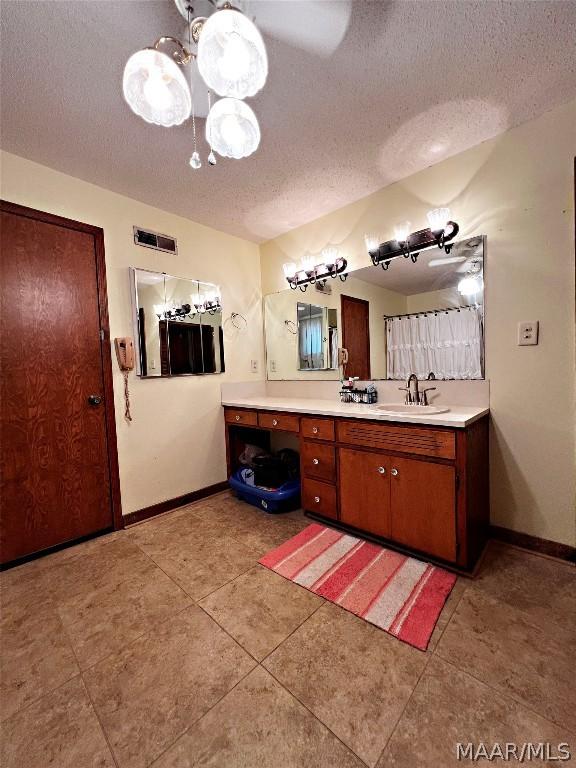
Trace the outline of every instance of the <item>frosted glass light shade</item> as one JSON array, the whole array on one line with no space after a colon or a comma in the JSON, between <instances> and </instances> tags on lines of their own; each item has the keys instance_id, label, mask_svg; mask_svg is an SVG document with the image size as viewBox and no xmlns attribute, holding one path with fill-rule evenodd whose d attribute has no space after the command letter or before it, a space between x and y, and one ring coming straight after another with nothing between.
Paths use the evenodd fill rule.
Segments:
<instances>
[{"instance_id":1,"label":"frosted glass light shade","mask_svg":"<svg viewBox=\"0 0 576 768\"><path fill-rule=\"evenodd\" d=\"M399 242L405 242L410 234L410 228L411 224L409 221L405 221L394 226L394 235L395 239Z\"/></svg>"},{"instance_id":2,"label":"frosted glass light shade","mask_svg":"<svg viewBox=\"0 0 576 768\"><path fill-rule=\"evenodd\" d=\"M334 265L338 257L339 249L335 246L327 246L321 251L321 255L324 260L324 266L329 265Z\"/></svg>"},{"instance_id":3,"label":"frosted glass light shade","mask_svg":"<svg viewBox=\"0 0 576 768\"><path fill-rule=\"evenodd\" d=\"M268 63L265 45L257 28L248 18L238 11L230 9L222 9L212 14L203 25L199 37L197 59L199 71L208 87L220 96L243 99L257 93L265 84L268 71Z\"/></svg>"},{"instance_id":4,"label":"frosted glass light shade","mask_svg":"<svg viewBox=\"0 0 576 768\"><path fill-rule=\"evenodd\" d=\"M123 92L125 100L133 111L147 122L167 127L182 124L191 115L191 96L188 84L181 69L176 62L164 53L153 49L144 49L133 54L126 64L123 77Z\"/></svg>"},{"instance_id":5,"label":"frosted glass light shade","mask_svg":"<svg viewBox=\"0 0 576 768\"><path fill-rule=\"evenodd\" d=\"M382 242L382 239L380 235L372 233L368 233L364 235L364 240L366 248L368 252L377 251L379 246Z\"/></svg>"},{"instance_id":6,"label":"frosted glass light shade","mask_svg":"<svg viewBox=\"0 0 576 768\"><path fill-rule=\"evenodd\" d=\"M249 156L258 148L260 141L260 131L257 119L251 108L242 101L232 98L225 98L216 102L210 110L206 123L206 140L213 150L222 156L238 159Z\"/></svg>"},{"instance_id":7,"label":"frosted glass light shade","mask_svg":"<svg viewBox=\"0 0 576 768\"><path fill-rule=\"evenodd\" d=\"M283 268L284 276L288 279L295 277L298 270L297 265L293 262L283 263Z\"/></svg>"},{"instance_id":8,"label":"frosted glass light shade","mask_svg":"<svg viewBox=\"0 0 576 768\"><path fill-rule=\"evenodd\" d=\"M301 269L306 272L312 272L315 267L315 260L313 256L309 254L305 254L301 259Z\"/></svg>"},{"instance_id":9,"label":"frosted glass light shade","mask_svg":"<svg viewBox=\"0 0 576 768\"><path fill-rule=\"evenodd\" d=\"M450 208L446 207L430 210L427 214L427 218L429 223L430 229L435 232L442 231L445 229L447 223L450 219L451 211L450 213Z\"/></svg>"}]
</instances>

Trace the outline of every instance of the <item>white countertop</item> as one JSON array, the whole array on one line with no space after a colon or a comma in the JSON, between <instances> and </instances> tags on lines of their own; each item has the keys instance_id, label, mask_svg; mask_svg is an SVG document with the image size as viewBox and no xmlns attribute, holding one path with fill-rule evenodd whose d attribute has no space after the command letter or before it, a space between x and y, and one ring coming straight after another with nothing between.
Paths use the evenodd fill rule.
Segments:
<instances>
[{"instance_id":1,"label":"white countertop","mask_svg":"<svg viewBox=\"0 0 576 768\"><path fill-rule=\"evenodd\" d=\"M302 398L292 398L263 396L235 398L229 396L222 399L222 405L231 407L292 412L317 415L369 419L385 421L460 428L465 427L489 413L489 408L474 406L455 406L441 405L450 409L446 412L428 415L420 415L386 414L377 410L372 405L342 403L337 400Z\"/></svg>"}]
</instances>

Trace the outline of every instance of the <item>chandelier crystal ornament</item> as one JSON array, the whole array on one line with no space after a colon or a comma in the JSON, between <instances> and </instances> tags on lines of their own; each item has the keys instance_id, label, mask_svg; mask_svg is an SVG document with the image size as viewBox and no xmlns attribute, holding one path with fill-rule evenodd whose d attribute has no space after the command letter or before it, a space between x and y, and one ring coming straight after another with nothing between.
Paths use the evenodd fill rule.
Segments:
<instances>
[{"instance_id":1,"label":"chandelier crystal ornament","mask_svg":"<svg viewBox=\"0 0 576 768\"><path fill-rule=\"evenodd\" d=\"M249 156L258 148L261 136L258 121L253 110L241 100L255 94L265 85L268 71L267 53L262 37L253 22L226 2L209 17L192 18L193 9L187 1L175 0L178 9L187 20L188 38L188 50L178 39L167 36L159 38L152 47L138 51L129 58L124 69L123 84L124 97L131 109L148 123L168 127L182 125L192 114L193 128L193 151L188 163L194 169L201 168L202 162L196 146L196 138L192 80L197 72L204 82L200 84L197 75L195 91L203 90L204 83L208 86L208 116L206 122L206 140L209 146L208 165L216 165L216 152L224 157L238 159ZM211 106L210 91L224 97ZM184 67L189 67L190 86L184 72ZM196 43L197 53L191 52Z\"/></svg>"},{"instance_id":2,"label":"chandelier crystal ornament","mask_svg":"<svg viewBox=\"0 0 576 768\"><path fill-rule=\"evenodd\" d=\"M216 102L210 110L206 123L206 139L214 151L224 157L239 159L251 155L258 147L260 140L260 128L255 114L245 102L232 98L225 98Z\"/></svg>"},{"instance_id":3,"label":"chandelier crystal ornament","mask_svg":"<svg viewBox=\"0 0 576 768\"><path fill-rule=\"evenodd\" d=\"M140 50L132 55L125 66L123 78L123 93L126 101L135 114L143 118L146 122L166 127L182 124L191 115L191 93L182 70L173 58L153 47ZM154 45L160 45L159 41Z\"/></svg>"},{"instance_id":4,"label":"chandelier crystal ornament","mask_svg":"<svg viewBox=\"0 0 576 768\"><path fill-rule=\"evenodd\" d=\"M248 18L238 11L228 7L224 7L216 12L205 21L199 34L197 60L199 71L208 87L220 96L241 99L255 95L265 84L268 72L268 63L265 45L257 28Z\"/></svg>"}]
</instances>

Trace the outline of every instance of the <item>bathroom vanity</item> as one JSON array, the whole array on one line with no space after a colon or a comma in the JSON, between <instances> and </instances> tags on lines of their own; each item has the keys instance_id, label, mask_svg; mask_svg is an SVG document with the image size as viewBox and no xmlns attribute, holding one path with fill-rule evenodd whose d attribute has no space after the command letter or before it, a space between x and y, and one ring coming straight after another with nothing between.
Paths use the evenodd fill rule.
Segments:
<instances>
[{"instance_id":1,"label":"bathroom vanity","mask_svg":"<svg viewBox=\"0 0 576 768\"><path fill-rule=\"evenodd\" d=\"M472 571L485 544L489 522L488 447L488 408L458 407L433 415L387 415L370 406L341 403L323 400L262 397L224 401L228 470L229 474L238 467L238 458L247 442L269 449L271 433L289 433L298 437L301 463L302 505L308 514L334 525L427 557L462 571Z\"/></svg>"}]
</instances>

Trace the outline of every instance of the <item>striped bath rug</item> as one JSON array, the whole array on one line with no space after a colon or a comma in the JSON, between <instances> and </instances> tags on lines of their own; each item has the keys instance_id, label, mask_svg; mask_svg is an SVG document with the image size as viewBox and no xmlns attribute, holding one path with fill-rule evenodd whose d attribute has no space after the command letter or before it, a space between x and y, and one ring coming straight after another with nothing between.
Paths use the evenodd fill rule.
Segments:
<instances>
[{"instance_id":1,"label":"striped bath rug","mask_svg":"<svg viewBox=\"0 0 576 768\"><path fill-rule=\"evenodd\" d=\"M259 562L266 567L351 612L420 650L425 650L442 608L456 581L456 576L442 569L375 544L315 523L264 556Z\"/></svg>"}]
</instances>

